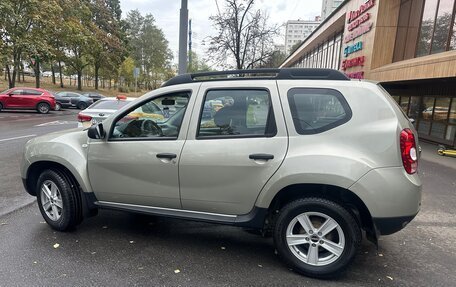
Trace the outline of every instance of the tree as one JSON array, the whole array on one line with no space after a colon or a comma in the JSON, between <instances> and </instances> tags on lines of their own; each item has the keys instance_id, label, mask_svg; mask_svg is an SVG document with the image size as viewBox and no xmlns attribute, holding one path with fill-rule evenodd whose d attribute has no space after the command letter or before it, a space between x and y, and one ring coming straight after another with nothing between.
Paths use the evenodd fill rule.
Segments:
<instances>
[{"instance_id":1,"label":"tree","mask_svg":"<svg viewBox=\"0 0 456 287\"><path fill-rule=\"evenodd\" d=\"M122 63L120 66L119 70L119 74L122 80L121 81L125 83L129 87L134 81L134 76L133 74L135 66L135 62L133 58L129 57L127 57Z\"/></svg>"},{"instance_id":2,"label":"tree","mask_svg":"<svg viewBox=\"0 0 456 287\"><path fill-rule=\"evenodd\" d=\"M290 54L292 54L301 46L302 42L303 41L300 41L296 43L290 48Z\"/></svg>"},{"instance_id":3,"label":"tree","mask_svg":"<svg viewBox=\"0 0 456 287\"><path fill-rule=\"evenodd\" d=\"M214 56L216 61L220 64L226 63L226 59L229 57L235 61L235 67L238 69L247 69L256 67L261 65L270 57L273 52L273 37L278 34L280 28L276 25L268 25L269 16L261 10L255 10L254 5L255 0L224 0L225 6L223 12L219 7L216 15L210 17L214 27L217 31L217 35L209 38L209 44L208 53Z\"/></svg>"},{"instance_id":4,"label":"tree","mask_svg":"<svg viewBox=\"0 0 456 287\"><path fill-rule=\"evenodd\" d=\"M162 30L156 26L154 17L150 14L142 16L138 10L132 10L127 14L126 23L127 23L126 32L130 50L130 54L135 61L137 67L141 67L142 74L141 78L147 88L153 88L158 87L158 82L166 80L164 75L169 74L166 69L169 69L170 60L172 59L172 54L168 46L168 42L166 39Z\"/></svg>"},{"instance_id":5,"label":"tree","mask_svg":"<svg viewBox=\"0 0 456 287\"><path fill-rule=\"evenodd\" d=\"M99 71L102 66L116 66L121 63L124 50L122 41L120 39L121 35L120 26L120 20L117 19L117 13L121 13L120 7L118 11L112 11L111 8L105 0L94 0L91 2L92 22L89 28L94 36L95 40L90 50L90 55L91 55L94 68L95 89L98 89L99 77Z\"/></svg>"},{"instance_id":6,"label":"tree","mask_svg":"<svg viewBox=\"0 0 456 287\"><path fill-rule=\"evenodd\" d=\"M33 62L36 78L36 84L39 88L40 60L49 57L52 53L52 48L49 42L49 35L52 35L55 27L55 22L61 12L61 8L55 0L48 0L44 1L38 0L2 0L0 3L0 37L3 43L2 52L9 53L5 56L13 60L7 60L6 68L9 76L9 88L15 87L16 76L23 60L34 58ZM11 62L13 66L12 77L10 74L10 66Z\"/></svg>"},{"instance_id":7,"label":"tree","mask_svg":"<svg viewBox=\"0 0 456 287\"><path fill-rule=\"evenodd\" d=\"M189 52L189 58L191 58L191 62L188 63L187 71L190 73L201 72L205 72L212 71L211 67L206 64L207 62L199 58L198 54L196 52L192 51L193 52Z\"/></svg>"},{"instance_id":8,"label":"tree","mask_svg":"<svg viewBox=\"0 0 456 287\"><path fill-rule=\"evenodd\" d=\"M271 56L267 59L263 65L260 66L263 68L278 68L285 60L287 56L286 55L286 54L280 51L274 51Z\"/></svg>"}]
</instances>

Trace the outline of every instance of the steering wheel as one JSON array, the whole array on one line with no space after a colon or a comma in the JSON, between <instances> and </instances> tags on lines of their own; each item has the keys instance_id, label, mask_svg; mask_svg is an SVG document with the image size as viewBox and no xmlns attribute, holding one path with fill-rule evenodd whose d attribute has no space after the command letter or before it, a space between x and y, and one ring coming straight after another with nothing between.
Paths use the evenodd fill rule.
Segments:
<instances>
[{"instance_id":1,"label":"steering wheel","mask_svg":"<svg viewBox=\"0 0 456 287\"><path fill-rule=\"evenodd\" d=\"M159 125L153 121L151 120L146 119L145 121L144 119L141 125L141 129L143 133L143 134L150 135L152 134L153 135L163 136L163 132Z\"/></svg>"}]
</instances>

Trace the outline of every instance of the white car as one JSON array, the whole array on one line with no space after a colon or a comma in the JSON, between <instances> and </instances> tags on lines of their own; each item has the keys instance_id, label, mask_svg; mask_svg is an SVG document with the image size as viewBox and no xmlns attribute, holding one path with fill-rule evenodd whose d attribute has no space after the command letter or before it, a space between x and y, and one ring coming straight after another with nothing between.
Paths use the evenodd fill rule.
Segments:
<instances>
[{"instance_id":1,"label":"white car","mask_svg":"<svg viewBox=\"0 0 456 287\"><path fill-rule=\"evenodd\" d=\"M78 127L82 127L87 128L102 121L115 112L136 98L129 98L122 96L116 97L107 97L97 101L82 111L78 115Z\"/></svg>"}]
</instances>

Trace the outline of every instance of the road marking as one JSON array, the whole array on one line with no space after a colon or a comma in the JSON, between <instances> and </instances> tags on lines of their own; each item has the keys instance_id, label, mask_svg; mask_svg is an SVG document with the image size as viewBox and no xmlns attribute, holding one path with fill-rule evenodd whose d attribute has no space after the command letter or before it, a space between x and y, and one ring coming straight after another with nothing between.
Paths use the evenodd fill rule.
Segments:
<instances>
[{"instance_id":1,"label":"road marking","mask_svg":"<svg viewBox=\"0 0 456 287\"><path fill-rule=\"evenodd\" d=\"M49 126L60 125L65 125L78 123L75 121L51 121L53 122L48 122L36 125L34 126L37 127Z\"/></svg>"},{"instance_id":2,"label":"road marking","mask_svg":"<svg viewBox=\"0 0 456 287\"><path fill-rule=\"evenodd\" d=\"M4 139L0 139L0 142L8 141L13 140L25 138L31 137L35 137L37 135L35 134L31 134L33 135L28 135L16 137Z\"/></svg>"}]
</instances>

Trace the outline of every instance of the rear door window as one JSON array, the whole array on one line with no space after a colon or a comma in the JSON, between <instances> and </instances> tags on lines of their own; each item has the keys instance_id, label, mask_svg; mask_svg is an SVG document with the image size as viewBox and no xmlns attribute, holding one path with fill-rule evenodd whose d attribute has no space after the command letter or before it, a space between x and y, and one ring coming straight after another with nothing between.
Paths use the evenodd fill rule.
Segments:
<instances>
[{"instance_id":1,"label":"rear door window","mask_svg":"<svg viewBox=\"0 0 456 287\"><path fill-rule=\"evenodd\" d=\"M295 88L288 91L288 99L293 120L296 132L303 135L320 133L336 127L345 123L351 118L351 110L342 94L339 91L331 89L315 88Z\"/></svg>"}]
</instances>

